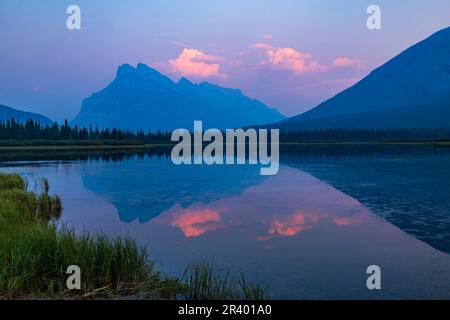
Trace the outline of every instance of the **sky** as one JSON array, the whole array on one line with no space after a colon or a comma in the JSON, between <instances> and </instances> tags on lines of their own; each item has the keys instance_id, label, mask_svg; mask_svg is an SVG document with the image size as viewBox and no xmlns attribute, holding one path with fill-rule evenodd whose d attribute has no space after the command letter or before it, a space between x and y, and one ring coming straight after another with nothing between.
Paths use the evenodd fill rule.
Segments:
<instances>
[{"instance_id":1,"label":"sky","mask_svg":"<svg viewBox=\"0 0 450 320\"><path fill-rule=\"evenodd\" d=\"M206 81L228 87L241 89L246 95L259 100L289 116L302 113L360 80L374 69L417 42L450 25L450 0L354 0L350 1L320 0L113 0L26 0L0 0L0 103L23 110L41 113L54 120L73 119L79 111L83 99L100 90L112 81L119 65L144 63L157 69L175 81L184 76L196 83ZM74 4L81 8L81 30L70 30L66 27L67 7ZM381 10L381 30L369 30L366 25L368 5L377 4Z\"/></svg>"}]
</instances>

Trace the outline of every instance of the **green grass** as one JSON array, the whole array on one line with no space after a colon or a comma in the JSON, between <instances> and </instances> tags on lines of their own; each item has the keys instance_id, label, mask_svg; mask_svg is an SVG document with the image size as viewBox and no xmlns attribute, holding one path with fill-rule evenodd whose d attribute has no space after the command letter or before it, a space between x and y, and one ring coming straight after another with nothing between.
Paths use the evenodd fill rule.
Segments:
<instances>
[{"instance_id":1,"label":"green grass","mask_svg":"<svg viewBox=\"0 0 450 320\"><path fill-rule=\"evenodd\" d=\"M246 280L245 276L241 273L237 276L230 273L229 271L221 272L209 262L199 262L187 268L182 278L183 282L186 287L186 294L190 299L201 300L263 300L267 298L266 294L267 288L261 284L256 284L250 283Z\"/></svg>"},{"instance_id":2,"label":"green grass","mask_svg":"<svg viewBox=\"0 0 450 320\"><path fill-rule=\"evenodd\" d=\"M5 190L12 190L16 189L21 190L26 190L27 186L27 185L24 179L22 179L19 175L15 174L6 174L0 173L0 191Z\"/></svg>"},{"instance_id":3,"label":"green grass","mask_svg":"<svg viewBox=\"0 0 450 320\"><path fill-rule=\"evenodd\" d=\"M0 174L0 297L11 298L72 298L123 297L161 299L264 299L266 288L247 282L244 276L232 277L229 273L223 274L216 271L210 263L198 263L188 268L181 279L167 276L157 270L149 258L145 247L140 247L132 238L110 237L103 234L95 234L83 233L78 235L72 230L63 226L57 227L56 221L61 216L62 208L60 197L48 193L50 188L47 180L41 179L33 192L29 191L27 182L18 175ZM78 265L81 270L81 290L68 290L66 284L67 277L66 270L71 265Z\"/></svg>"}]
</instances>

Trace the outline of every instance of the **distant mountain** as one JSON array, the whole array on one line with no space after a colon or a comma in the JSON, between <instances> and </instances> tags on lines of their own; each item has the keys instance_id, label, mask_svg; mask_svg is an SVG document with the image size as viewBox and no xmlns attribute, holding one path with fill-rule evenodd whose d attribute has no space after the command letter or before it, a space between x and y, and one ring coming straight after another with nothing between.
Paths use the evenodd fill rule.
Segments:
<instances>
[{"instance_id":1,"label":"distant mountain","mask_svg":"<svg viewBox=\"0 0 450 320\"><path fill-rule=\"evenodd\" d=\"M365 78L353 86L305 113L282 121L274 126L284 128L302 128L306 129L319 128L450 128L450 26L434 34L425 40L411 47L371 73Z\"/></svg>"},{"instance_id":2,"label":"distant mountain","mask_svg":"<svg viewBox=\"0 0 450 320\"><path fill-rule=\"evenodd\" d=\"M17 121L22 123L29 119L40 122L43 125L52 125L53 121L48 118L42 115L35 113L21 111L7 106L1 105L0 106L0 121L1 121L13 118Z\"/></svg>"},{"instance_id":3,"label":"distant mountain","mask_svg":"<svg viewBox=\"0 0 450 320\"><path fill-rule=\"evenodd\" d=\"M177 84L157 71L143 64L138 64L136 68L126 64L119 67L115 78L107 87L84 100L79 114L71 123L80 126L98 125L107 128L115 127L120 128L154 130L158 129L169 130L180 128L192 128L194 120L202 120L205 128L229 128L270 123L284 119L283 115L259 101L246 97L240 90L223 88L206 82L195 84L183 77Z\"/></svg>"}]
</instances>

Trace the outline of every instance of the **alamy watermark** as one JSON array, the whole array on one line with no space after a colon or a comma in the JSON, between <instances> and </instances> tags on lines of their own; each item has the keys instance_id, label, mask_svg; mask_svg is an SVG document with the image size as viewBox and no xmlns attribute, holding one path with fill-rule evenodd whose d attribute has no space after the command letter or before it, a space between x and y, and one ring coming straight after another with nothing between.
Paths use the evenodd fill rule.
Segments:
<instances>
[{"instance_id":1,"label":"alamy watermark","mask_svg":"<svg viewBox=\"0 0 450 320\"><path fill-rule=\"evenodd\" d=\"M369 15L366 22L367 28L370 30L379 30L382 28L381 21L381 8L377 5L371 5L367 8L366 13Z\"/></svg>"},{"instance_id":2,"label":"alamy watermark","mask_svg":"<svg viewBox=\"0 0 450 320\"><path fill-rule=\"evenodd\" d=\"M71 5L67 7L66 12L69 15L66 20L66 25L67 29L72 30L80 30L81 28L81 8L77 5Z\"/></svg>"},{"instance_id":3,"label":"alamy watermark","mask_svg":"<svg viewBox=\"0 0 450 320\"><path fill-rule=\"evenodd\" d=\"M66 285L69 290L80 290L81 288L81 270L79 266L75 265L71 265L67 268L66 272L69 276L66 281Z\"/></svg>"},{"instance_id":4,"label":"alamy watermark","mask_svg":"<svg viewBox=\"0 0 450 320\"><path fill-rule=\"evenodd\" d=\"M209 165L242 165L247 164L254 165L261 164L260 175L274 175L278 173L279 169L279 129L270 129L270 138L268 129L226 129L224 132L218 129L209 129L203 132L203 126L202 121L194 121L194 128L193 133L186 129L177 129L172 132L171 139L172 142L179 142L173 148L171 154L172 162L177 165L200 165L204 164Z\"/></svg>"},{"instance_id":5,"label":"alamy watermark","mask_svg":"<svg viewBox=\"0 0 450 320\"><path fill-rule=\"evenodd\" d=\"M369 290L381 290L381 268L377 265L371 265L367 267L367 274L371 276L367 277L366 285Z\"/></svg>"}]
</instances>

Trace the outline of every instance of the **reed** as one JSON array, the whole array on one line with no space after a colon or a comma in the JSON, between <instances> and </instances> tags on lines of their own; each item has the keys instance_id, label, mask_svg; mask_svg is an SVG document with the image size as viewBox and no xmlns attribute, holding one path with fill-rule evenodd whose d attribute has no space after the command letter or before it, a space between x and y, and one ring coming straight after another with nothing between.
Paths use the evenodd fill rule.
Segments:
<instances>
[{"instance_id":1,"label":"reed","mask_svg":"<svg viewBox=\"0 0 450 320\"><path fill-rule=\"evenodd\" d=\"M186 295L189 299L198 300L262 300L267 299L267 292L268 286L264 286L259 283L250 283L241 272L237 276L229 271L222 271L210 262L198 262L187 268L183 275L182 280L186 288Z\"/></svg>"}]
</instances>

